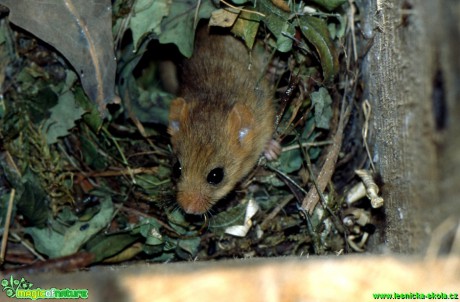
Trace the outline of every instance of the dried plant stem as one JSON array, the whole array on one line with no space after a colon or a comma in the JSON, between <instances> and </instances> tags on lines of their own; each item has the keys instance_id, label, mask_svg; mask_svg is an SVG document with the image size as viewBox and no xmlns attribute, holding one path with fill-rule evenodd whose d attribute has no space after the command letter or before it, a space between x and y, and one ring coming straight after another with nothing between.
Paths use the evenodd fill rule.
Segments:
<instances>
[{"instance_id":1,"label":"dried plant stem","mask_svg":"<svg viewBox=\"0 0 460 302\"><path fill-rule=\"evenodd\" d=\"M302 204L302 208L303 208L311 215L319 200L319 194L317 189L323 192L328 184L332 177L342 144L343 136L343 132L351 109L350 106L346 106L346 98L347 92L345 91L343 96L340 116L338 125L337 130L332 140L332 144L328 147L326 151L327 155L326 159L316 180L317 186L313 186L309 191ZM347 76L346 82L348 82L348 78Z\"/></svg>"},{"instance_id":2,"label":"dried plant stem","mask_svg":"<svg viewBox=\"0 0 460 302\"><path fill-rule=\"evenodd\" d=\"M328 141L330 140L326 141L316 142L307 142L299 144L295 144L285 147L282 148L282 152L285 152L298 149L301 148L309 147L320 146L328 145L332 144L332 141Z\"/></svg>"},{"instance_id":3,"label":"dried plant stem","mask_svg":"<svg viewBox=\"0 0 460 302\"><path fill-rule=\"evenodd\" d=\"M263 17L264 17L266 16L262 13L255 11L245 9L234 6L230 4L223 0L220 0L221 2L230 7L237 10L246 12L255 14L259 15Z\"/></svg>"},{"instance_id":4,"label":"dried plant stem","mask_svg":"<svg viewBox=\"0 0 460 302\"><path fill-rule=\"evenodd\" d=\"M285 197L284 197L282 201L278 204L276 208L272 210L272 211L264 220L260 225L261 229L264 231L272 219L276 217L276 216L284 207L286 205L295 197L293 195L289 195Z\"/></svg>"},{"instance_id":5,"label":"dried plant stem","mask_svg":"<svg viewBox=\"0 0 460 302\"><path fill-rule=\"evenodd\" d=\"M440 257L443 245L442 243L446 240L447 235L451 232L457 229L460 224L460 222L458 218L454 216L449 216L451 217L446 218L443 222L432 231L430 241L427 248L425 256L425 260L428 261L436 259ZM458 244L454 241L454 248ZM458 235L453 236L457 237Z\"/></svg>"},{"instance_id":6,"label":"dried plant stem","mask_svg":"<svg viewBox=\"0 0 460 302\"><path fill-rule=\"evenodd\" d=\"M0 265L2 265L4 261L5 257L6 248L8 239L9 229L9 225L10 225L13 206L13 204L15 193L15 189L12 189L10 195L6 216L4 229L1 246L0 255Z\"/></svg>"},{"instance_id":7,"label":"dried plant stem","mask_svg":"<svg viewBox=\"0 0 460 302\"><path fill-rule=\"evenodd\" d=\"M97 172L87 173L85 174L91 177L110 177L123 175L127 175L148 174L153 174L157 173L158 169L158 167L143 167L139 168L135 168L115 171L109 171Z\"/></svg>"},{"instance_id":8,"label":"dried plant stem","mask_svg":"<svg viewBox=\"0 0 460 302\"><path fill-rule=\"evenodd\" d=\"M45 261L45 258L36 251L33 246L22 238L17 234L15 232L11 232L11 237L18 241L29 251L36 257L41 261Z\"/></svg>"},{"instance_id":9,"label":"dried plant stem","mask_svg":"<svg viewBox=\"0 0 460 302\"><path fill-rule=\"evenodd\" d=\"M357 50L356 37L354 23L355 25L354 15L355 17L356 12L355 8L353 4L354 1L352 0L348 0L349 4L349 12L348 10L349 24L351 32L352 44L353 48L354 60L357 61L358 59Z\"/></svg>"},{"instance_id":10,"label":"dried plant stem","mask_svg":"<svg viewBox=\"0 0 460 302\"><path fill-rule=\"evenodd\" d=\"M374 173L376 172L376 169L374 165L370 151L367 140L368 134L369 124L371 113L371 106L368 100L365 100L362 106L365 119L364 126L362 132L364 145L368 156L371 167Z\"/></svg>"},{"instance_id":11,"label":"dried plant stem","mask_svg":"<svg viewBox=\"0 0 460 302\"><path fill-rule=\"evenodd\" d=\"M195 9L194 23L194 27L192 28L196 28L196 27L199 21L199 11L201 4L201 0L198 0L197 2L196 11Z\"/></svg>"}]
</instances>

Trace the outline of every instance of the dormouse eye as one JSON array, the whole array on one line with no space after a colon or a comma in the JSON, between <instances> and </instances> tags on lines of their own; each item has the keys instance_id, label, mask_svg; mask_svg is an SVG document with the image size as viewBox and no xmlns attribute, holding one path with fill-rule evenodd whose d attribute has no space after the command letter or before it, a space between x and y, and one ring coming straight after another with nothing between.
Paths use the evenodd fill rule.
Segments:
<instances>
[{"instance_id":1,"label":"dormouse eye","mask_svg":"<svg viewBox=\"0 0 460 302\"><path fill-rule=\"evenodd\" d=\"M224 175L224 171L223 168L219 167L210 171L207 177L207 179L208 183L212 185L216 185L220 183L223 179Z\"/></svg>"},{"instance_id":2,"label":"dormouse eye","mask_svg":"<svg viewBox=\"0 0 460 302\"><path fill-rule=\"evenodd\" d=\"M179 161L178 161L174 164L173 169L173 177L177 179L180 178L182 170L181 165Z\"/></svg>"}]
</instances>

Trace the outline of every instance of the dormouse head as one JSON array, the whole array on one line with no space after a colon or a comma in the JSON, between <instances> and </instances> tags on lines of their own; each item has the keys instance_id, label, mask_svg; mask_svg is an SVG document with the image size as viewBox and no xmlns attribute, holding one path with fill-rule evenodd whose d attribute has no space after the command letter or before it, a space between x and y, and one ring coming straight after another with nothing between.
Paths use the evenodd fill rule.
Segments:
<instances>
[{"instance_id":1,"label":"dormouse head","mask_svg":"<svg viewBox=\"0 0 460 302\"><path fill-rule=\"evenodd\" d=\"M173 169L174 173L178 180L177 187L177 200L182 209L188 214L204 214L220 199L229 193L234 187L253 167L259 154L254 155L254 121L253 114L247 106L238 102L225 106L212 106L201 102L187 101L181 97L172 101L170 111L168 132L171 136L171 141L177 160Z\"/></svg>"}]
</instances>

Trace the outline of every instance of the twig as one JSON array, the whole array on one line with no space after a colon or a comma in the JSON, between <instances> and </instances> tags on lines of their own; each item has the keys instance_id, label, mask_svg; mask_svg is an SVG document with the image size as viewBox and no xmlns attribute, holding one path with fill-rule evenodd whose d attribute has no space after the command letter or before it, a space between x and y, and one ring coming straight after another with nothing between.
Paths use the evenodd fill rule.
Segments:
<instances>
[{"instance_id":1,"label":"twig","mask_svg":"<svg viewBox=\"0 0 460 302\"><path fill-rule=\"evenodd\" d=\"M128 163L128 162L124 154L122 149L119 145L116 139L111 136L108 130L104 127L102 127L102 130L109 138L114 144L120 155L122 159L122 163L127 166L128 172L127 174L130 176L133 184L136 184L136 181L132 172L132 170Z\"/></svg>"},{"instance_id":2,"label":"twig","mask_svg":"<svg viewBox=\"0 0 460 302\"><path fill-rule=\"evenodd\" d=\"M133 176L137 174L153 174L157 173L158 169L158 167L154 167L144 168L140 167L142 168L136 168L132 169L130 168L127 170L111 171L95 172L89 173L85 173L86 176L93 177L108 177L124 175L128 175Z\"/></svg>"},{"instance_id":3,"label":"twig","mask_svg":"<svg viewBox=\"0 0 460 302\"><path fill-rule=\"evenodd\" d=\"M451 216L446 219L438 226L432 231L431 236L426 252L425 259L426 261L433 260L439 257L443 244L442 244L446 239L447 235L457 229L457 225L460 225L459 220L456 216Z\"/></svg>"},{"instance_id":4,"label":"twig","mask_svg":"<svg viewBox=\"0 0 460 302\"><path fill-rule=\"evenodd\" d=\"M295 144L285 147L282 148L282 152L285 152L298 149L307 147L311 147L320 146L329 145L333 143L332 141L322 141L320 142L306 142L299 144Z\"/></svg>"},{"instance_id":5,"label":"twig","mask_svg":"<svg viewBox=\"0 0 460 302\"><path fill-rule=\"evenodd\" d=\"M220 0L221 2L230 7L237 10L246 12L255 14L259 15L263 17L266 17L266 15L262 13L255 11L245 9L234 6L230 4L223 0Z\"/></svg>"},{"instance_id":6,"label":"twig","mask_svg":"<svg viewBox=\"0 0 460 302\"><path fill-rule=\"evenodd\" d=\"M41 261L45 261L46 259L41 255L26 241L25 241L18 235L14 232L11 232L11 237L12 237L20 242L21 244L22 245L36 257Z\"/></svg>"},{"instance_id":7,"label":"twig","mask_svg":"<svg viewBox=\"0 0 460 302\"><path fill-rule=\"evenodd\" d=\"M29 265L24 266L19 268L14 268L4 271L4 274L7 275L13 273L20 275L28 274L33 275L38 273L51 272L68 272L75 271L82 268L86 267L93 263L95 259L95 255L91 253L82 251L68 256L64 256L59 258L49 259L44 262L39 262Z\"/></svg>"},{"instance_id":8,"label":"twig","mask_svg":"<svg viewBox=\"0 0 460 302\"><path fill-rule=\"evenodd\" d=\"M383 206L384 202L384 200L382 197L378 196L379 188L377 184L375 182L372 175L371 174L368 170L360 169L359 170L355 170L355 173L360 177L365 188L367 197L369 198L371 202L371 206L374 208L378 208Z\"/></svg>"},{"instance_id":9,"label":"twig","mask_svg":"<svg viewBox=\"0 0 460 302\"><path fill-rule=\"evenodd\" d=\"M362 107L365 119L364 126L362 132L364 145L368 156L371 167L374 173L376 172L376 171L371 155L367 141L368 132L369 126L369 122L371 114L371 106L368 100L366 99L363 103Z\"/></svg>"},{"instance_id":10,"label":"twig","mask_svg":"<svg viewBox=\"0 0 460 302\"><path fill-rule=\"evenodd\" d=\"M22 176L19 169L18 168L14 160L9 151L7 151L5 152L6 160L7 164L12 168L13 168L16 173L20 176Z\"/></svg>"},{"instance_id":11,"label":"twig","mask_svg":"<svg viewBox=\"0 0 460 302\"><path fill-rule=\"evenodd\" d=\"M355 13L355 8L353 5L354 0L348 0L350 9L349 10L349 20L350 30L353 32L351 33L353 49L354 59L356 62L358 59L357 50L356 39L354 23L355 23L354 17Z\"/></svg>"},{"instance_id":12,"label":"twig","mask_svg":"<svg viewBox=\"0 0 460 302\"><path fill-rule=\"evenodd\" d=\"M283 181L291 188L292 193L296 195L297 198L297 196L296 191L292 190L295 189L299 194L303 194L306 195L307 193L299 184L287 175L276 168L270 165L267 165L266 168L276 173L281 179ZM300 201L302 199L296 198Z\"/></svg>"},{"instance_id":13,"label":"twig","mask_svg":"<svg viewBox=\"0 0 460 302\"><path fill-rule=\"evenodd\" d=\"M452 247L450 253L452 255L460 255L460 221L457 226L457 228L455 232L454 241L453 239Z\"/></svg>"},{"instance_id":14,"label":"twig","mask_svg":"<svg viewBox=\"0 0 460 302\"><path fill-rule=\"evenodd\" d=\"M333 212L330 209L327 204L326 198L324 197L323 193L324 189L320 189L318 182L314 175L310 158L307 152L306 152L302 149L303 152L305 157L308 171L310 175L311 180L313 183L314 187L318 193L319 199L319 201L320 199L324 209L328 209L326 210L333 216L334 216ZM307 196L304 198L304 202L308 196L308 193Z\"/></svg>"},{"instance_id":15,"label":"twig","mask_svg":"<svg viewBox=\"0 0 460 302\"><path fill-rule=\"evenodd\" d=\"M132 15L136 13L133 8L131 9L128 14L128 15L123 18L122 19L121 24L118 29L117 33L115 35L114 39L114 43L116 46L115 50L116 49L122 49L121 42L123 33L125 33L129 25ZM134 0L129 3L130 8L134 6Z\"/></svg>"},{"instance_id":16,"label":"twig","mask_svg":"<svg viewBox=\"0 0 460 302\"><path fill-rule=\"evenodd\" d=\"M154 216L150 215L138 210L124 206L125 205L120 205L117 210L127 213L133 214L137 216L143 217L149 219L154 219L163 227L167 230L174 233L175 235L180 236L180 234L178 234L176 230L175 230L166 223L164 222L160 219Z\"/></svg>"},{"instance_id":17,"label":"twig","mask_svg":"<svg viewBox=\"0 0 460 302\"><path fill-rule=\"evenodd\" d=\"M286 107L291 98L293 94L293 93L298 86L300 79L297 75L296 76L292 76L290 79L289 84L280 101L280 108L279 112L276 117L275 124L275 129L277 129L285 112Z\"/></svg>"},{"instance_id":18,"label":"twig","mask_svg":"<svg viewBox=\"0 0 460 302\"><path fill-rule=\"evenodd\" d=\"M282 201L278 204L276 208L272 210L272 211L264 220L260 225L261 229L264 230L265 230L267 226L270 222L284 207L286 205L295 197L292 195L287 195L289 196L285 196Z\"/></svg>"},{"instance_id":19,"label":"twig","mask_svg":"<svg viewBox=\"0 0 460 302\"><path fill-rule=\"evenodd\" d=\"M334 170L342 144L343 136L343 132L351 109L350 106L346 106L346 99L347 91L345 91L343 96L340 116L338 125L337 130L332 140L332 145L329 146L326 152L327 156L322 168L316 180L318 187L314 186L310 189L307 195L302 204L302 207L311 215L319 200L319 195L317 189L318 188L321 192L324 191L331 178L333 174ZM348 75L346 78L346 82L348 82Z\"/></svg>"},{"instance_id":20,"label":"twig","mask_svg":"<svg viewBox=\"0 0 460 302\"><path fill-rule=\"evenodd\" d=\"M197 4L194 17L194 26L193 28L195 29L199 21L199 11L201 4L201 0L198 0L197 3Z\"/></svg>"},{"instance_id":21,"label":"twig","mask_svg":"<svg viewBox=\"0 0 460 302\"><path fill-rule=\"evenodd\" d=\"M320 245L321 247L319 235L318 233L314 231L314 228L311 219L308 214L303 207L300 206L300 204L297 204L300 216L305 220L305 223L307 227L307 231L312 240L312 244L313 248L315 254L318 255L320 254Z\"/></svg>"},{"instance_id":22,"label":"twig","mask_svg":"<svg viewBox=\"0 0 460 302\"><path fill-rule=\"evenodd\" d=\"M12 211L14 198L15 194L15 189L12 189L10 195L6 216L3 235L2 240L0 254L0 265L4 264L5 255L7 244L9 231L9 227L11 220Z\"/></svg>"}]
</instances>

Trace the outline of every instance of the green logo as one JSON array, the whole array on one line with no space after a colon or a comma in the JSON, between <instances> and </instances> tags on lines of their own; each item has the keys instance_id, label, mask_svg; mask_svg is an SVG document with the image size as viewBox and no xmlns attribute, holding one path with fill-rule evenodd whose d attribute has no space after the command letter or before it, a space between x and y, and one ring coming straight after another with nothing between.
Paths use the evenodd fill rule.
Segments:
<instances>
[{"instance_id":1,"label":"green logo","mask_svg":"<svg viewBox=\"0 0 460 302\"><path fill-rule=\"evenodd\" d=\"M7 279L3 279L1 282L2 287L4 292L6 291L6 295L11 298L15 298L16 296L16 291L19 289L29 289L34 285L23 278L20 279L22 280L15 280L11 275L9 282Z\"/></svg>"},{"instance_id":2,"label":"green logo","mask_svg":"<svg viewBox=\"0 0 460 302\"><path fill-rule=\"evenodd\" d=\"M33 300L42 299L88 299L88 289L68 289L70 288L60 289L53 288L47 289L42 289L40 288L32 289L33 284L22 278L19 280L13 278L13 276L10 276L10 280L6 279L1 280L1 284L6 295L11 298L22 299L29 299Z\"/></svg>"}]
</instances>

